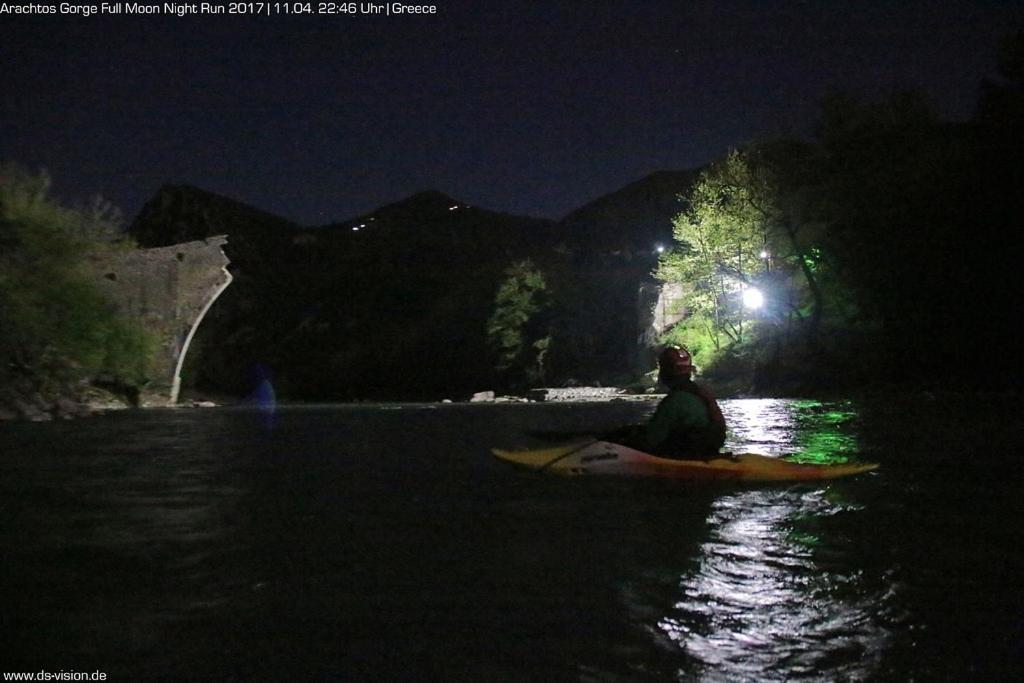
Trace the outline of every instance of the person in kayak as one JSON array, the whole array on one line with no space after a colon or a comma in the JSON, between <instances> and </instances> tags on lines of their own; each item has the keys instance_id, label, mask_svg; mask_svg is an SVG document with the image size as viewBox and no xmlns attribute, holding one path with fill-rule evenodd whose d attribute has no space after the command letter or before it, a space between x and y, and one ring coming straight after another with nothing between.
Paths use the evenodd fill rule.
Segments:
<instances>
[{"instance_id":1,"label":"person in kayak","mask_svg":"<svg viewBox=\"0 0 1024 683\"><path fill-rule=\"evenodd\" d=\"M691 354L684 346L668 346L659 356L659 382L667 386L669 391L659 404L648 423L629 430L628 437L620 442L650 454L669 458L695 460L708 460L722 456L719 452L725 442L726 428L724 417L713 395L705 388L696 384L691 378L694 371Z\"/></svg>"}]
</instances>

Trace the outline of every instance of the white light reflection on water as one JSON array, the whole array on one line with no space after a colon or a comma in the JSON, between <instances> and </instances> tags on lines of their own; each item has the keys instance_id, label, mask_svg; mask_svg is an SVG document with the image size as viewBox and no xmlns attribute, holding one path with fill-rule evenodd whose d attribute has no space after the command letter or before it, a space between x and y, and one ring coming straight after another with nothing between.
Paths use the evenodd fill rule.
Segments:
<instances>
[{"instance_id":1,"label":"white light reflection on water","mask_svg":"<svg viewBox=\"0 0 1024 683\"><path fill-rule=\"evenodd\" d=\"M707 518L709 537L701 546L694 568L679 578L679 599L657 623L658 629L686 654L693 666L680 679L710 681L865 680L877 668L891 636L878 616L890 595L879 593L879 582L863 575L853 549L829 532L828 518L837 515L856 515L860 507L844 500L837 488L799 486L785 489L766 488L729 493L714 500ZM801 453L825 463L857 449L855 440L842 429L853 416L849 404L827 405L812 401L738 400L722 402L730 429L729 450L777 455Z\"/></svg>"},{"instance_id":2,"label":"white light reflection on water","mask_svg":"<svg viewBox=\"0 0 1024 683\"><path fill-rule=\"evenodd\" d=\"M772 680L864 680L877 667L891 634L873 618L885 596L867 594L860 573L845 562L834 562L841 549L830 547L814 532L813 518L857 511L855 507L831 502L824 490L793 490L784 491L752 490L725 496L714 502L709 516L710 538L702 546L698 568L680 578L681 598L658 623L659 629L696 661L698 681Z\"/></svg>"},{"instance_id":3,"label":"white light reflection on water","mask_svg":"<svg viewBox=\"0 0 1024 683\"><path fill-rule=\"evenodd\" d=\"M814 400L739 399L724 401L721 405L730 431L725 450L766 455L793 456L796 461L818 464L828 464L845 462L857 453L859 446L850 426L856 419L856 411L851 401L822 403Z\"/></svg>"},{"instance_id":4,"label":"white light reflection on water","mask_svg":"<svg viewBox=\"0 0 1024 683\"><path fill-rule=\"evenodd\" d=\"M786 453L786 446L792 445L797 429L797 422L792 409L792 402L773 399L739 399L722 401L721 406L728 425L730 437L725 449L735 452L745 452L772 455Z\"/></svg>"}]
</instances>

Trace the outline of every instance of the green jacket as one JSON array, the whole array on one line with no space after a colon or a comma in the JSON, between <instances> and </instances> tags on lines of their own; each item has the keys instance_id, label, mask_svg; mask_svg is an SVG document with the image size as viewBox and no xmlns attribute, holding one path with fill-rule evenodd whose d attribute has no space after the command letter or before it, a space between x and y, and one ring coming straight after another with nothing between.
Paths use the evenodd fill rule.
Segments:
<instances>
[{"instance_id":1,"label":"green jacket","mask_svg":"<svg viewBox=\"0 0 1024 683\"><path fill-rule=\"evenodd\" d=\"M725 424L715 400L710 394L691 382L675 385L657 407L650 421L643 427L639 444L644 451L652 454L677 458L706 458L714 456L725 443Z\"/></svg>"}]
</instances>

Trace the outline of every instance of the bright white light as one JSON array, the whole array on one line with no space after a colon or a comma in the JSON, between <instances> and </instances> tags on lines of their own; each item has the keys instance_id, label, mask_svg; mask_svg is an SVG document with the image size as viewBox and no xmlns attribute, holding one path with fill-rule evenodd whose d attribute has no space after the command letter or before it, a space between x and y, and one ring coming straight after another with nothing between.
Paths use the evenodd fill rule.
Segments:
<instances>
[{"instance_id":1,"label":"bright white light","mask_svg":"<svg viewBox=\"0 0 1024 683\"><path fill-rule=\"evenodd\" d=\"M352 229L354 231L359 231L360 229L360 227L358 226L353 226Z\"/></svg>"},{"instance_id":2,"label":"bright white light","mask_svg":"<svg viewBox=\"0 0 1024 683\"><path fill-rule=\"evenodd\" d=\"M453 211L459 208L459 206L458 205L454 205L448 208L449 211Z\"/></svg>"},{"instance_id":3,"label":"bright white light","mask_svg":"<svg viewBox=\"0 0 1024 683\"><path fill-rule=\"evenodd\" d=\"M764 298L762 293L756 288L748 288L743 291L743 302L744 306L750 309L757 309L764 305Z\"/></svg>"},{"instance_id":4,"label":"bright white light","mask_svg":"<svg viewBox=\"0 0 1024 683\"><path fill-rule=\"evenodd\" d=\"M656 245L656 252L660 254L660 253L664 253L665 249L664 246L660 245Z\"/></svg>"},{"instance_id":5,"label":"bright white light","mask_svg":"<svg viewBox=\"0 0 1024 683\"><path fill-rule=\"evenodd\" d=\"M760 258L764 259L767 258L768 258L769 253L765 250L762 250L760 253Z\"/></svg>"}]
</instances>

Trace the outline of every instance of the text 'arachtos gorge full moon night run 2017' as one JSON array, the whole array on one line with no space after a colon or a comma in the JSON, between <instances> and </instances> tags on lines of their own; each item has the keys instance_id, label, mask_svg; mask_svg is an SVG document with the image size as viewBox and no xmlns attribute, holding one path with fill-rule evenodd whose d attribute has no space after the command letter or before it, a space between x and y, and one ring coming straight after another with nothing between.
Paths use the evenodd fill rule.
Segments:
<instances>
[{"instance_id":1,"label":"text 'arachtos gorge full moon night run 2017'","mask_svg":"<svg viewBox=\"0 0 1024 683\"><path fill-rule=\"evenodd\" d=\"M437 15L439 8L435 5L418 5L399 3L346 3L328 2L308 3L298 2L284 3L272 2L190 3L172 3L150 4L127 2L89 4L71 3L48 4L32 3L0 3L0 15L55 15L88 17L98 15L156 15L181 17L192 15L248 15L261 16L306 15L341 16L364 15L392 16L411 15Z\"/></svg>"}]
</instances>

